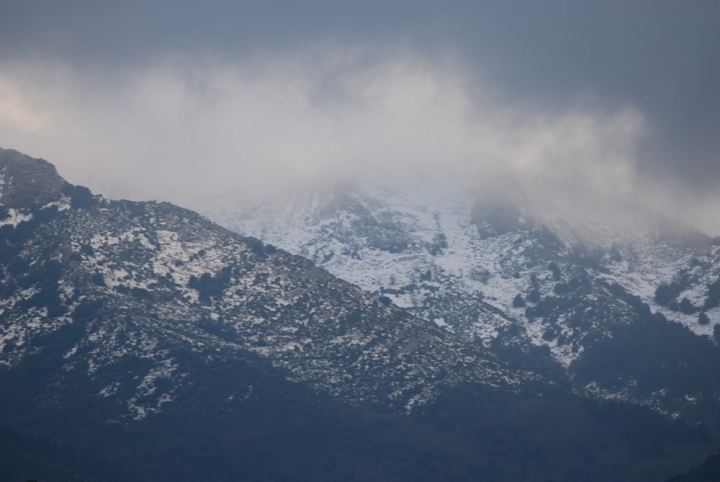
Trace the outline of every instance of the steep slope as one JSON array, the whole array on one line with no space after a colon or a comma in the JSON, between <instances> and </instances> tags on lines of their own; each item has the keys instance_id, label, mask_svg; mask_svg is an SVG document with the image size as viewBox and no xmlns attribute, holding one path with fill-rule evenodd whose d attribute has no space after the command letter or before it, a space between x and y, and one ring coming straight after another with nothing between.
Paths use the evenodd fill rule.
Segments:
<instances>
[{"instance_id":1,"label":"steep slope","mask_svg":"<svg viewBox=\"0 0 720 482\"><path fill-rule=\"evenodd\" d=\"M558 380L570 376L577 390L597 396L634 400L670 414L690 415L705 420L717 413L720 386L713 374L720 366L720 351L710 340L720 323L720 281L720 250L711 238L646 214L635 216L644 224L625 230L619 221L562 214L551 209L537 209L530 215L511 199L503 201L422 184L378 187L346 188L301 196L286 204L270 208L240 201L205 205L204 212L219 223L239 233L254 236L311 259L338 276L384 297L435 324ZM605 363L612 352L616 365ZM617 346L612 340L631 340Z\"/></svg>"}]
</instances>

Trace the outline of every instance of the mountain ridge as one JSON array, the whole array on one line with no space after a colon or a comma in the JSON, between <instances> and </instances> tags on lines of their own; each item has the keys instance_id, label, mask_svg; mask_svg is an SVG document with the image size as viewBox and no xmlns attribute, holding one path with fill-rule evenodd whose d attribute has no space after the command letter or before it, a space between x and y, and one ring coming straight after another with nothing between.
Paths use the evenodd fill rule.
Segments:
<instances>
[{"instance_id":1,"label":"mountain ridge","mask_svg":"<svg viewBox=\"0 0 720 482\"><path fill-rule=\"evenodd\" d=\"M677 380L670 364L690 366L687 379L698 379L697 373L720 367L716 348L710 341L720 329L720 310L712 292L720 276L720 251L713 238L662 217L645 219L634 233L616 225L600 216L580 218L550 211L527 215L521 207L506 201L490 201L473 193L412 183L395 187L369 185L351 190L310 192L275 208L264 208L225 200L218 204L207 203L200 211L234 231L254 236L311 259L338 276L385 297L423 318L558 381L568 379L579 393L636 401L674 416L695 413L698 396L708 398L712 405L720 402L720 388L710 377L690 385ZM637 390L637 373L649 373L646 362L627 353L624 361L633 368L622 373L605 373L598 381L585 372L589 364L579 362L587 353L612 350L610 340L632 336L639 345L648 343L633 327L639 324L701 351L712 361L674 359L672 343L655 341L653 359L662 359L665 349L669 358L660 364L652 386ZM670 300L657 299L656 291L671 290ZM701 418L714 417L707 409ZM694 336L673 324L678 323Z\"/></svg>"},{"instance_id":2,"label":"mountain ridge","mask_svg":"<svg viewBox=\"0 0 720 482\"><path fill-rule=\"evenodd\" d=\"M356 403L388 404L405 410L432 397L435 385L470 380L511 389L521 378L540 380L535 374L513 373L486 350L474 347L324 272L307 261L250 238L242 238L189 211L164 203L135 203L127 201L109 201L67 184L56 190L56 182L51 185L55 198L44 206L11 208L3 242L17 251L10 270L21 276L15 281L6 279L3 289L8 295L2 308L6 321L14 317L25 322L3 327L1 362L8 365L25 354L32 338L50 333L69 322L95 323L111 315L122 323L95 328L90 338L71 348L65 356L70 366L79 358L90 364L90 373L119 357L116 338L135 340L136 352L149 360L161 353L160 340L173 337L201 345L211 337L217 345L252 351L287 369L294 378ZM147 374L145 391L154 392L154 379L175 376L171 359L159 357L155 371ZM25 234L21 244L12 242L13 235L28 228L37 232ZM152 409L132 406L139 416ZM47 200L47 193L37 198Z\"/></svg>"}]
</instances>

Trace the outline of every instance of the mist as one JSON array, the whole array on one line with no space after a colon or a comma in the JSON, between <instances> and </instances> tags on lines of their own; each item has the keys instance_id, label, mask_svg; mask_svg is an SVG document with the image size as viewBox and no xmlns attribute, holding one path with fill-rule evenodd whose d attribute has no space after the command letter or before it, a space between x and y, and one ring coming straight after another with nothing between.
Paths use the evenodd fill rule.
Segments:
<instances>
[{"instance_id":1,"label":"mist","mask_svg":"<svg viewBox=\"0 0 720 482\"><path fill-rule=\"evenodd\" d=\"M418 177L443 183L476 182L489 186L511 176L528 192L543 199L576 203L579 197L593 203L608 197L624 200L636 194L635 150L646 129L642 114L631 107L608 113L574 109L552 115L529 106L496 101L490 89L469 88L461 65L434 62L400 50L390 55L328 47L316 51L247 65L169 61L162 65L108 75L81 75L62 65L6 64L0 82L0 139L13 139L13 148L50 160L70 182L85 185L112 198L167 200L184 205L220 194L242 193L254 196L274 196L318 184L360 182L407 177ZM53 79L53 90L45 86L48 78ZM26 79L43 79L38 83L28 83Z\"/></svg>"}]
</instances>

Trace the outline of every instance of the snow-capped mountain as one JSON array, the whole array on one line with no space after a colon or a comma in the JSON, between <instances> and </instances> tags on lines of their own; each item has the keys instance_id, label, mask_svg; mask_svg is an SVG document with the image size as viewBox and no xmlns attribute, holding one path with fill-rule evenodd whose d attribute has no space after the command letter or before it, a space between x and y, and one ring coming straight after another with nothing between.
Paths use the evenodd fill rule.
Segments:
<instances>
[{"instance_id":1,"label":"snow-capped mountain","mask_svg":"<svg viewBox=\"0 0 720 482\"><path fill-rule=\"evenodd\" d=\"M574 326L586 336L565 335L578 352L567 369L597 392L626 390L633 397L645 389L646 378L632 373L638 383L631 394L625 385L610 391L602 364L602 339L590 344L587 337L618 328L610 324L592 326L604 312L617 317L616 326L640 326L663 321L635 315L644 313L631 295L605 279L585 278L558 253L552 270L531 255L556 252L557 239L523 218L493 218L477 240L471 225L454 225L465 210L480 217L478 207L449 204L445 211L423 213L415 204L387 211L381 201L369 206L356 193L328 203L317 197L307 207L307 219L299 218L286 237L329 266L343 267L343 258L359 263L344 267L349 278L382 274L376 295L327 272L309 260L220 227L200 215L167 203L110 201L64 181L50 164L7 149L0 154L0 480L28 479L31 470L39 480L171 481L180 480L473 480L483 476L495 480L660 480L696 464L717 448L717 439L705 426L670 420L642 407L585 400L526 367L532 365L554 377L548 354L529 351L534 339L521 318L525 311L500 304L504 293L488 291L493 275L462 263L471 252L452 251L464 239L479 243L523 231L525 238L496 245L509 251L496 262L518 290L539 289L543 301L529 303L526 322L543 317L547 326L565 327L567 294L548 295L556 275L577 295L584 289L598 314ZM668 412L678 393L696 393L677 383L656 397L658 407ZM680 350L679 360L693 370L707 367ZM687 387L702 385L712 397L714 388L702 374ZM695 396L697 406L713 411L712 398ZM714 364L705 344L692 352ZM424 320L393 304L393 300L432 320ZM337 240L326 248L311 241ZM302 229L319 226L304 239ZM513 250L524 250L524 265ZM436 228L426 233L421 220ZM611 346L620 354L627 346Z\"/></svg>"},{"instance_id":2,"label":"snow-capped mountain","mask_svg":"<svg viewBox=\"0 0 720 482\"><path fill-rule=\"evenodd\" d=\"M720 248L712 238L655 215L639 212L630 230L617 219L529 206L510 198L484 197L482 192L455 190L431 184L412 183L339 188L321 192L311 192L271 206L235 200L203 205L203 213L232 231L255 237L312 260L335 275L390 300L426 320L546 374L569 376L578 391L605 397L634 400L671 414L693 414L700 398L714 405L720 401L720 386L708 368L720 369L720 352L710 339L720 331ZM691 345L704 356L691 362L677 352ZM645 366L649 362L632 354L651 350L657 366ZM609 357L615 357L620 367L596 366ZM621 354L614 340L632 340ZM698 372L681 382L676 371ZM665 338L661 342L647 335L651 331Z\"/></svg>"},{"instance_id":3,"label":"snow-capped mountain","mask_svg":"<svg viewBox=\"0 0 720 482\"><path fill-rule=\"evenodd\" d=\"M4 182L0 198L5 210L0 226L4 272L0 310L0 363L10 367L41 349L45 340L72 325L83 332L63 356L67 370L84 365L92 376L132 355L149 363L132 391L110 376L100 392L104 396L133 393L126 400L129 410L139 419L169 403L185 375L171 348L181 346L190 352L212 344L220 352L249 351L288 371L291 378L353 403L383 405L407 411L432 399L441 387L471 381L509 390L538 375L509 369L486 349L473 345L323 271L305 259L230 232L189 211L168 204L109 201L63 182L51 165L22 156L13 151L2 151L1 175ZM29 165L34 179L45 187L29 199L15 197L27 181Z\"/></svg>"}]
</instances>

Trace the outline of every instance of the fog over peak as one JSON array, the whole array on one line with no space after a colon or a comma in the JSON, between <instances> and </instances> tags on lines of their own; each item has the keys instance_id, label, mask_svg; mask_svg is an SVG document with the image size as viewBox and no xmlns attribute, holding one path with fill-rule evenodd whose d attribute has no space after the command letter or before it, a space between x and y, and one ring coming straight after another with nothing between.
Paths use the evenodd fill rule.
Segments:
<instances>
[{"instance_id":1,"label":"fog over peak","mask_svg":"<svg viewBox=\"0 0 720 482\"><path fill-rule=\"evenodd\" d=\"M213 4L203 10L193 3L99 6L78 1L63 9L7 5L0 30L0 145L51 160L68 180L115 198L168 200L191 207L201 199L236 194L271 197L317 185L370 182L377 179L419 177L441 183L475 183L504 194L510 178L535 202L613 213L619 203L638 204L677 217L712 234L720 234L720 135L714 135L720 120L713 83L720 75L709 44L719 35L711 26L720 9L701 2L694 11L660 1L651 8L548 3L543 8L524 2L479 7L456 1L441 9L433 3L344 6L315 1L303 8L281 3Z\"/></svg>"}]
</instances>

